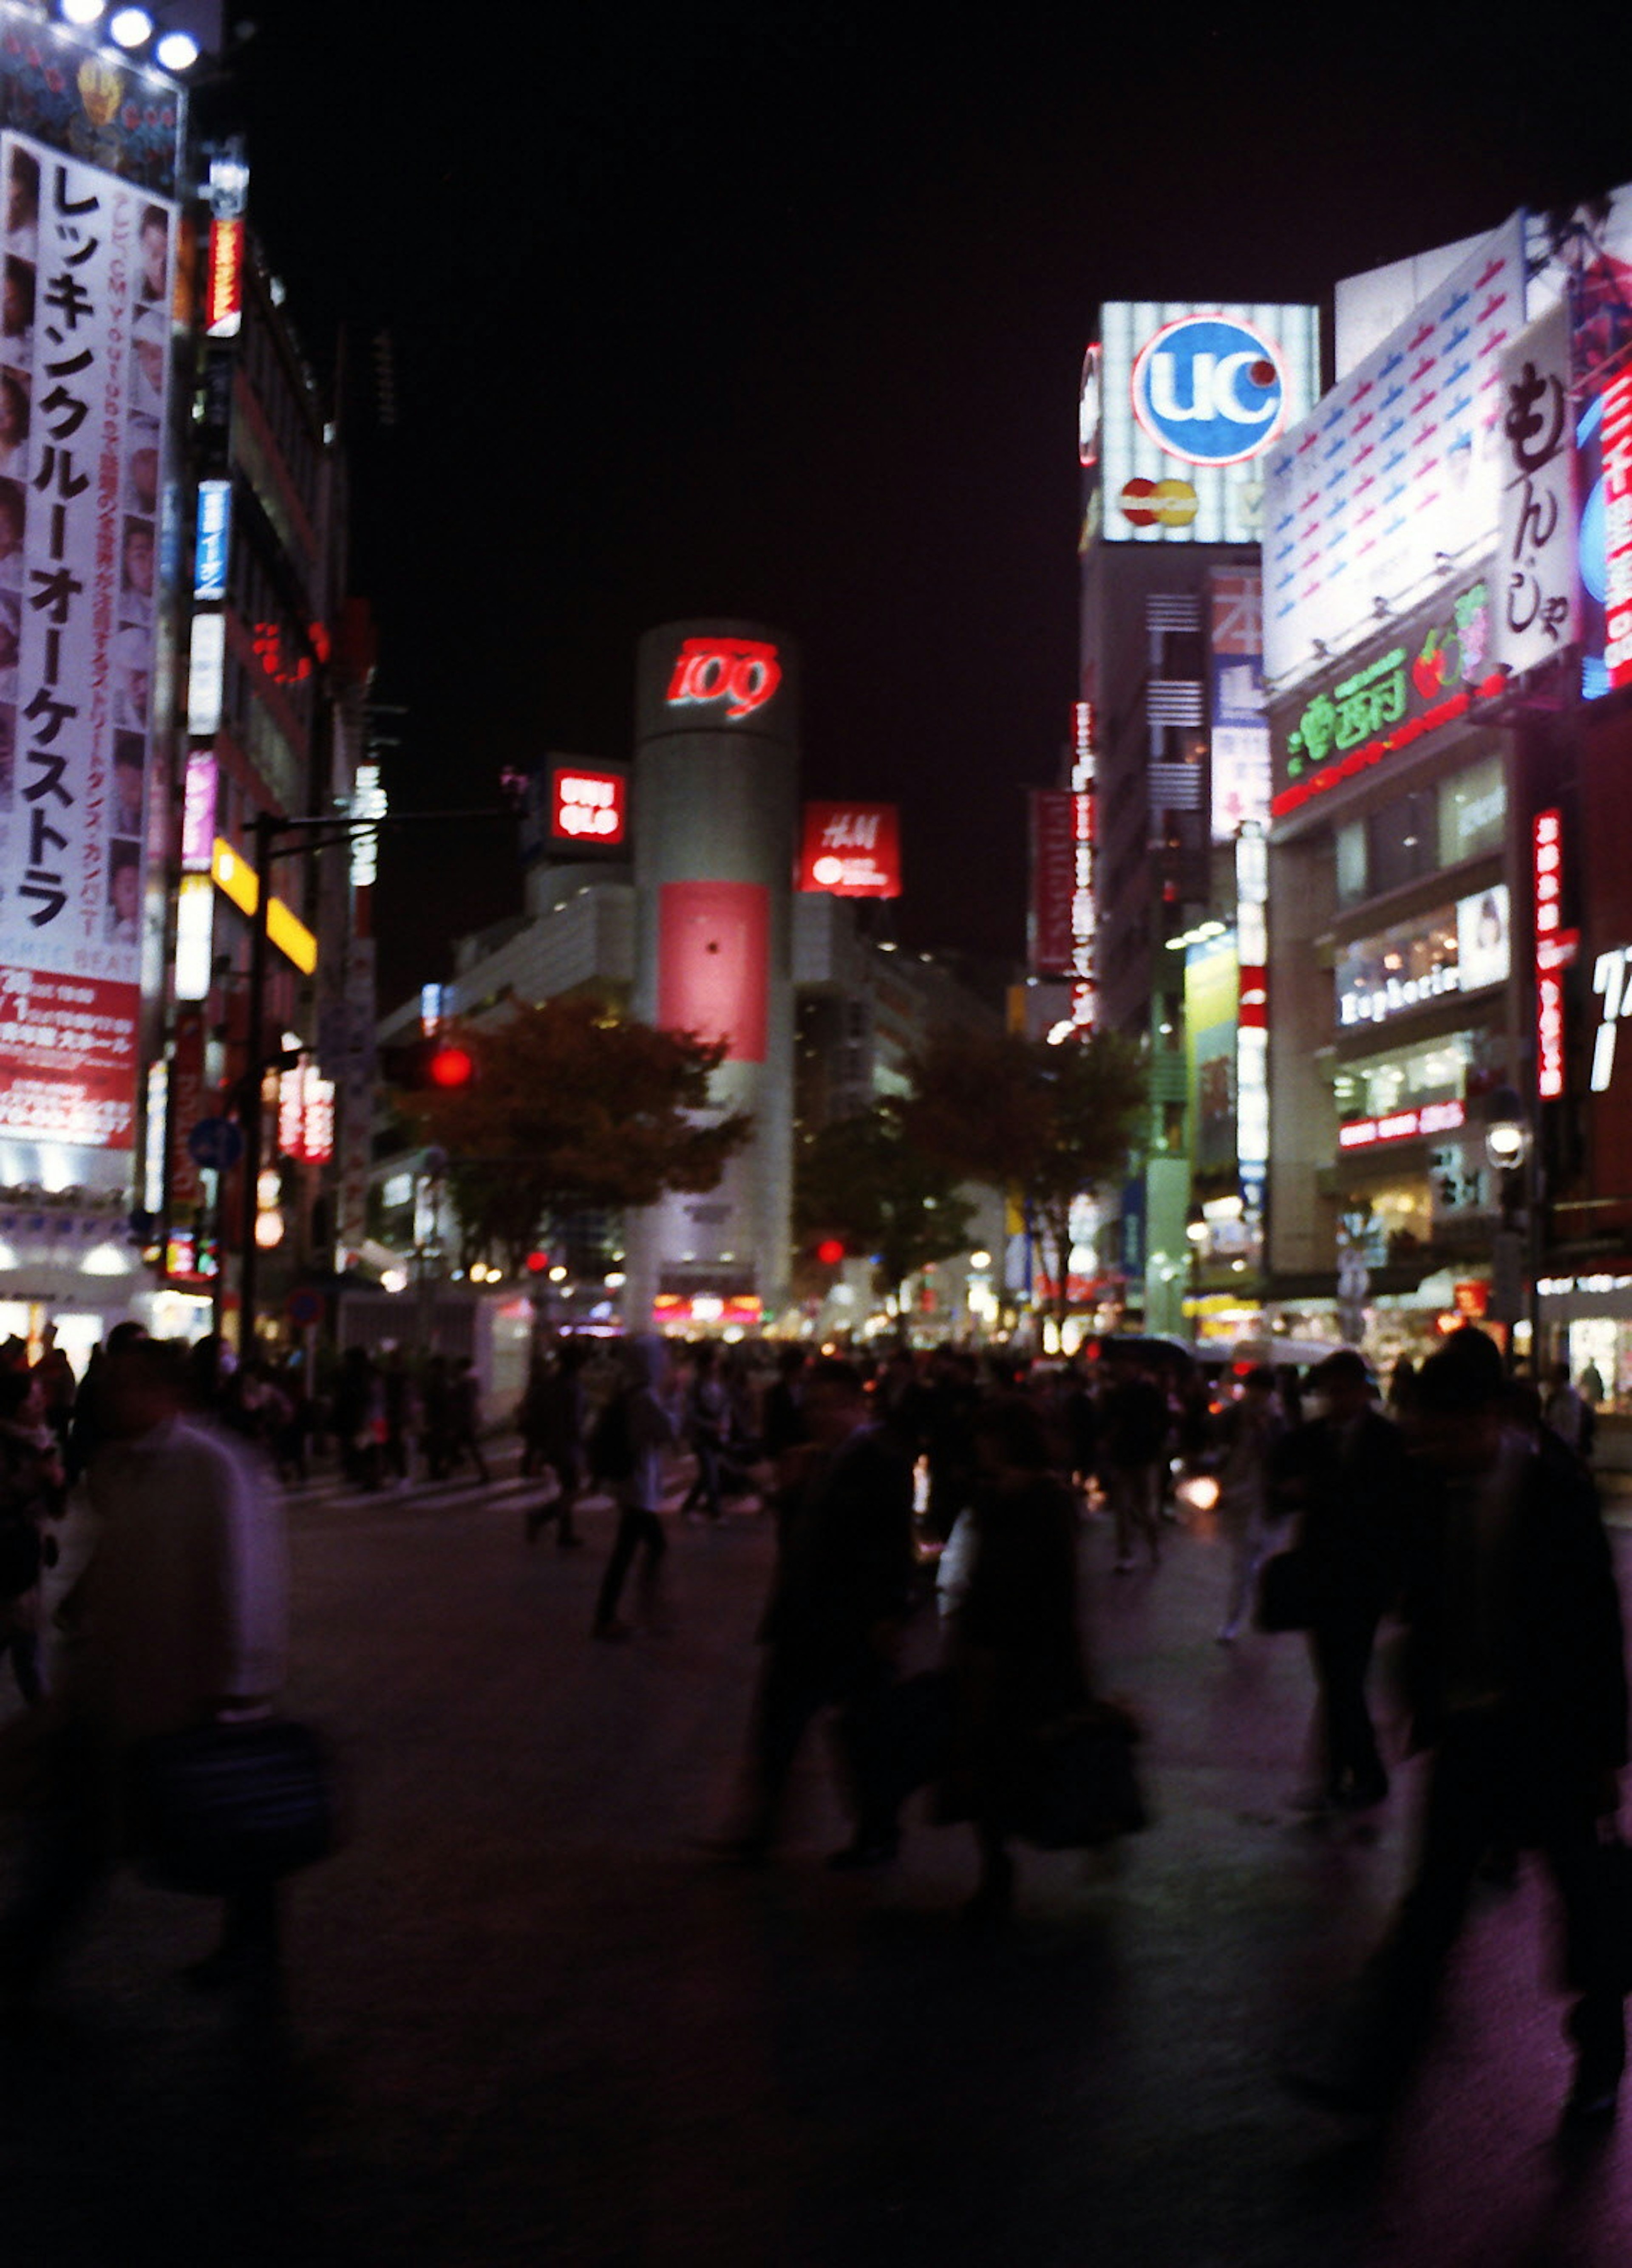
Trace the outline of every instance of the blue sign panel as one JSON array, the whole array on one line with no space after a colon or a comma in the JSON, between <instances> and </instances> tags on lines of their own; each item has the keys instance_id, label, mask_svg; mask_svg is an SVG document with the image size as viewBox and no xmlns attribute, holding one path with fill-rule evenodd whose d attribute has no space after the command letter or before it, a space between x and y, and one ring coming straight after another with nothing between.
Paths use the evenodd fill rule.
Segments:
<instances>
[{"instance_id":1,"label":"blue sign panel","mask_svg":"<svg viewBox=\"0 0 1632 2268\"><path fill-rule=\"evenodd\" d=\"M1191 314L1170 324L1144 345L1134 364L1132 382L1134 416L1141 428L1170 454L1193 464L1217 467L1239 463L1260 452L1279 431L1286 409L1286 387L1279 345L1264 332L1223 314Z\"/></svg>"},{"instance_id":2,"label":"blue sign panel","mask_svg":"<svg viewBox=\"0 0 1632 2268\"><path fill-rule=\"evenodd\" d=\"M231 482L223 479L203 481L198 487L195 578L195 599L202 600L220 600L227 595L231 520Z\"/></svg>"}]
</instances>

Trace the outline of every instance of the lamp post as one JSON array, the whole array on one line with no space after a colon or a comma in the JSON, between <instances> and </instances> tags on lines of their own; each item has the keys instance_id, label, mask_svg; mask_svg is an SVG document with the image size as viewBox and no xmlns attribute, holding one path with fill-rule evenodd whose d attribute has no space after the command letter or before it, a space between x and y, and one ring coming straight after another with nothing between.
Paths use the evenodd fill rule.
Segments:
<instances>
[{"instance_id":1,"label":"lamp post","mask_svg":"<svg viewBox=\"0 0 1632 2268\"><path fill-rule=\"evenodd\" d=\"M1540 1377L1534 1239L1536 1212L1533 1167L1534 1147L1530 1115L1519 1093L1505 1086L1492 1092L1486 1103L1486 1157L1499 1180L1501 1222L1493 1244L1490 1316L1507 1326L1505 1364L1510 1374L1515 1360L1514 1329L1526 1313L1526 1280L1528 1277L1532 1373Z\"/></svg>"},{"instance_id":2,"label":"lamp post","mask_svg":"<svg viewBox=\"0 0 1632 2268\"><path fill-rule=\"evenodd\" d=\"M1185 1231L1189 1249L1191 1333L1193 1347L1199 1345L1200 1335L1200 1269L1204 1248L1209 1240L1209 1226L1200 1204L1193 1203L1187 1213Z\"/></svg>"}]
</instances>

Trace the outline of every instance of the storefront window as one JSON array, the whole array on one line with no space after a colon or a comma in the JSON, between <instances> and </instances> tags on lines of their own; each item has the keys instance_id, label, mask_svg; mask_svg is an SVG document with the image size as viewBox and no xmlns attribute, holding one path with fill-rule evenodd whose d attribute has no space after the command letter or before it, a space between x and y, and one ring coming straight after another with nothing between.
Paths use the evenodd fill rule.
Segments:
<instances>
[{"instance_id":1,"label":"storefront window","mask_svg":"<svg viewBox=\"0 0 1632 2268\"><path fill-rule=\"evenodd\" d=\"M1466 1092L1467 1070L1473 1058L1474 1035L1465 1033L1338 1066L1333 1081L1339 1118L1378 1117L1426 1102L1462 1098Z\"/></svg>"},{"instance_id":2,"label":"storefront window","mask_svg":"<svg viewBox=\"0 0 1632 2268\"><path fill-rule=\"evenodd\" d=\"M1506 818L1505 777L1502 756L1496 754L1444 779L1438 788L1438 848L1440 865L1449 866L1503 848Z\"/></svg>"},{"instance_id":3,"label":"storefront window","mask_svg":"<svg viewBox=\"0 0 1632 2268\"><path fill-rule=\"evenodd\" d=\"M1356 821L1338 829L1335 836L1337 900L1340 906L1348 906L1362 901L1367 895L1366 828L1363 821Z\"/></svg>"},{"instance_id":4,"label":"storefront window","mask_svg":"<svg viewBox=\"0 0 1632 2268\"><path fill-rule=\"evenodd\" d=\"M1437 869L1437 817L1434 791L1423 790L1406 793L1381 810L1371 814L1366 823L1369 895L1382 895Z\"/></svg>"},{"instance_id":5,"label":"storefront window","mask_svg":"<svg viewBox=\"0 0 1632 2268\"><path fill-rule=\"evenodd\" d=\"M1334 969L1338 1020L1344 1028L1380 1022L1459 990L1457 909L1446 908L1342 947Z\"/></svg>"}]
</instances>

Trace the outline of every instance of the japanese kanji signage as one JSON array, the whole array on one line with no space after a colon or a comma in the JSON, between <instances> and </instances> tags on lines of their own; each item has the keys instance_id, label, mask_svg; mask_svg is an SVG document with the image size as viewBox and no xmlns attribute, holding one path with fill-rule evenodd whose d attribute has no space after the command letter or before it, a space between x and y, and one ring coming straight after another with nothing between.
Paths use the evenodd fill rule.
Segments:
<instances>
[{"instance_id":1,"label":"japanese kanji signage","mask_svg":"<svg viewBox=\"0 0 1632 2268\"><path fill-rule=\"evenodd\" d=\"M1275 817L1285 817L1312 799L1466 715L1476 698L1499 691L1506 680L1491 666L1491 593L1483 579L1439 600L1380 638L1353 652L1340 666L1300 688L1296 698L1276 707L1271 733L1275 791L1270 809Z\"/></svg>"},{"instance_id":2,"label":"japanese kanji signage","mask_svg":"<svg viewBox=\"0 0 1632 2268\"><path fill-rule=\"evenodd\" d=\"M803 891L853 897L896 897L901 894L898 812L894 805L814 802L805 804L798 887Z\"/></svg>"},{"instance_id":3,"label":"japanese kanji signage","mask_svg":"<svg viewBox=\"0 0 1632 2268\"><path fill-rule=\"evenodd\" d=\"M1632 368L1622 372L1605 391L1601 433L1604 475L1606 664L1610 688L1632 684Z\"/></svg>"},{"instance_id":4,"label":"japanese kanji signage","mask_svg":"<svg viewBox=\"0 0 1632 2268\"><path fill-rule=\"evenodd\" d=\"M1566 309L1561 305L1528 328L1503 357L1499 452L1502 478L1494 650L1496 659L1518 674L1553 659L1575 639L1577 630L1577 518L1572 478L1572 422L1568 389L1569 329Z\"/></svg>"},{"instance_id":5,"label":"japanese kanji signage","mask_svg":"<svg viewBox=\"0 0 1632 2268\"><path fill-rule=\"evenodd\" d=\"M129 184L15 132L0 136L6 269L26 286L8 300L0 336L0 519L16 535L0 563L0 965L14 994L30 999L29 1029L0 1033L0 1131L31 1139L129 1148L134 1138L146 793L175 210Z\"/></svg>"}]
</instances>

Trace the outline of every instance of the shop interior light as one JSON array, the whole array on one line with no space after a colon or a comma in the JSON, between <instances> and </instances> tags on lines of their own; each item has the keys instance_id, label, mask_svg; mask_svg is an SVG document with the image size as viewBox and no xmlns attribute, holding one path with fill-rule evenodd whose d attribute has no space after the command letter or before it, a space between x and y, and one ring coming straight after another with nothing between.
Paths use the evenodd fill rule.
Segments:
<instances>
[{"instance_id":1,"label":"shop interior light","mask_svg":"<svg viewBox=\"0 0 1632 2268\"><path fill-rule=\"evenodd\" d=\"M104 11L105 0L62 0L61 12L65 21L78 27L88 27L100 20Z\"/></svg>"},{"instance_id":2,"label":"shop interior light","mask_svg":"<svg viewBox=\"0 0 1632 2268\"><path fill-rule=\"evenodd\" d=\"M155 48L155 57L161 68L170 72L179 74L189 70L197 60L200 53L198 43L190 33L181 30L172 30L162 34Z\"/></svg>"},{"instance_id":3,"label":"shop interior light","mask_svg":"<svg viewBox=\"0 0 1632 2268\"><path fill-rule=\"evenodd\" d=\"M109 21L109 33L115 44L129 51L139 48L151 38L154 28L153 20L144 9L134 5L119 8Z\"/></svg>"}]
</instances>

